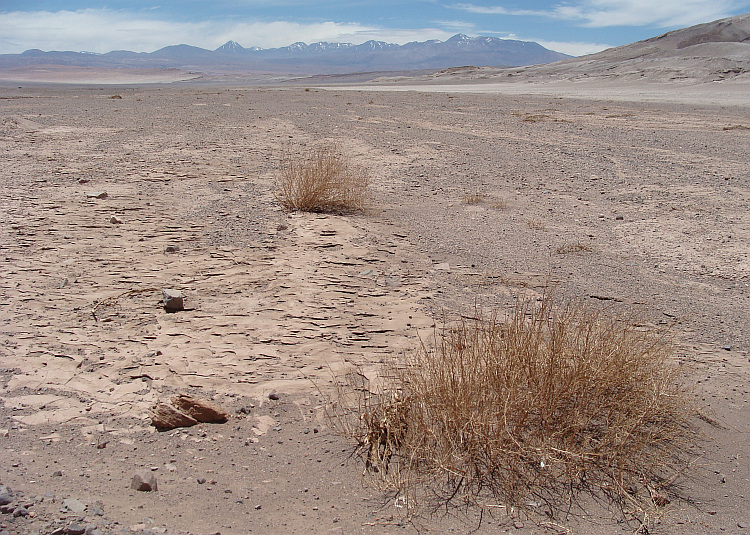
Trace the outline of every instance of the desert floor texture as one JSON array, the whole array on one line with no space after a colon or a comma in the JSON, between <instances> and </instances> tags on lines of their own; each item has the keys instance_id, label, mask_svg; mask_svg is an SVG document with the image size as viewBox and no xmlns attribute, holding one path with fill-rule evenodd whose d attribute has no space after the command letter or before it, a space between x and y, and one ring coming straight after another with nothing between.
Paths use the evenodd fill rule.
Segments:
<instances>
[{"instance_id":1,"label":"desert floor texture","mask_svg":"<svg viewBox=\"0 0 750 535\"><path fill-rule=\"evenodd\" d=\"M619 310L637 306L653 326L671 326L688 380L704 410L702 452L652 534L750 533L750 359L750 167L750 106L741 100L610 98L605 91L543 95L459 92L393 91L295 86L244 88L189 84L150 86L9 86L0 88L0 259L0 481L30 516L0 515L0 533L151 533L189 534L322 533L554 533L561 529L506 515L453 514L404 523L397 503L362 481L363 464L350 456L353 446L329 430L322 411L331 376L358 365L373 380L378 366L415 347L443 317L471 311L473 306L504 306L516 296L549 291ZM273 179L281 156L321 142L333 142L370 173L372 194L367 214L319 215L282 212L273 199ZM179 392L211 399L233 414L231 421L157 433L149 424L148 407ZM638 527L596 513L559 522L577 533L631 533ZM187 310L169 315L160 305L161 288L180 289ZM132 474L146 468L159 479L156 493L130 490Z\"/></svg>"}]
</instances>

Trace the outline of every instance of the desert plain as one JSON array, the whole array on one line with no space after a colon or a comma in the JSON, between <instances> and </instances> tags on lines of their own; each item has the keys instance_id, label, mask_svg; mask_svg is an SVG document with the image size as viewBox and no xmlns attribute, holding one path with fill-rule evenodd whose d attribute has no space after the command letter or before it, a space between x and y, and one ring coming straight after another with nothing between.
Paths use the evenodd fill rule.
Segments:
<instances>
[{"instance_id":1,"label":"desert plain","mask_svg":"<svg viewBox=\"0 0 750 535\"><path fill-rule=\"evenodd\" d=\"M646 326L669 329L677 348L675 356L700 407L701 450L650 534L748 533L750 522L750 360L750 166L750 99L745 84L475 85L453 81L454 86L418 85L321 86L297 84L252 87L202 82L145 85L5 84L0 90L0 257L3 261L0 282L0 478L29 516L0 515L0 533L169 533L194 535L260 533L633 533L639 526L598 510L542 525L498 508L480 518L477 511L448 511L405 523L403 504L368 483L351 444L331 430L323 414L333 374L358 369L374 382L380 366L415 348L445 318L510 305L518 296L534 297L546 292L616 311L638 309ZM320 143L333 143L370 175L370 197L364 214L286 213L274 199L274 179L283 156ZM158 432L150 425L149 406L182 392L209 399L231 413L230 421ZM184 311L168 314L161 305L162 288L179 289L185 297ZM130 489L131 477L140 470L152 471L159 483L154 493Z\"/></svg>"}]
</instances>

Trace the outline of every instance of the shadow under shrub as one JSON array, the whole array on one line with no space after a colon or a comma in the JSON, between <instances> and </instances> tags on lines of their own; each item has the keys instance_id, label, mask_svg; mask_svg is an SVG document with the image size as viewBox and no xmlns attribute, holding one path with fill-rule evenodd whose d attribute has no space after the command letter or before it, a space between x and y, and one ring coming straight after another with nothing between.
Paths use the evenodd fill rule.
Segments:
<instances>
[{"instance_id":1,"label":"shadow under shrub","mask_svg":"<svg viewBox=\"0 0 750 535\"><path fill-rule=\"evenodd\" d=\"M636 326L630 318L614 317L576 303L555 308L549 296L538 302L519 303L510 315L460 319L435 333L430 347L424 344L403 361L384 370L382 391L355 390L340 382L338 400L331 405L329 416L336 429L358 442L373 480L392 490L408 505L473 505L528 509L529 503L549 518L572 510L584 494L645 521L664 501L664 491L687 465L694 436L689 396L672 359L673 348L657 333Z\"/></svg>"},{"instance_id":2,"label":"shadow under shrub","mask_svg":"<svg viewBox=\"0 0 750 535\"><path fill-rule=\"evenodd\" d=\"M352 164L335 146L327 146L308 150L299 155L292 154L289 150L282 160L280 169L276 178L276 199L286 209L299 211L332 213L360 211L365 208L368 179L361 167Z\"/></svg>"}]
</instances>

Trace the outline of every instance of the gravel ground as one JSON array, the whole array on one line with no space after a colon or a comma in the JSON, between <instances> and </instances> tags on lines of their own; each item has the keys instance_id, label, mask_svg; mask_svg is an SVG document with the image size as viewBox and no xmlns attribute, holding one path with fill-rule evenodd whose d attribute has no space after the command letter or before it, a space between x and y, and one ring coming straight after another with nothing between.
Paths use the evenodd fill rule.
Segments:
<instances>
[{"instance_id":1,"label":"gravel ground","mask_svg":"<svg viewBox=\"0 0 750 535\"><path fill-rule=\"evenodd\" d=\"M268 310L276 329L290 329L288 304L316 299L318 279L336 277L337 285L377 274L361 288L355 308L372 306L376 324L403 317L390 334L371 334L369 347L355 334L329 341L360 365L373 366L414 341L411 322L428 329L433 318L482 306L506 305L517 295L552 291L600 306L640 309L649 325L672 325L682 361L706 413L704 454L653 533L747 533L748 518L748 301L750 234L749 185L750 107L590 100L546 96L358 91L296 87L250 89L183 85L142 88L38 86L0 91L0 141L3 151L0 245L8 266L2 289L0 444L3 448L0 477L12 506L0 518L1 533L193 533L321 533L468 532L479 525L474 511L405 524L391 497L361 483L362 464L349 456L353 448L324 425L322 396L284 358L306 367L343 359L320 341L338 328L329 316L304 349L284 349L285 337L259 336L246 343L273 346L279 364L219 362L237 370L219 378L201 379L201 348L241 346L238 315L220 309L230 293L218 287L280 301ZM273 202L272 182L282 152L321 142L333 142L371 174L373 192L368 213L354 216L313 217L284 214ZM203 289L201 276L215 281L216 300L196 308L204 316L182 320L143 311L152 305L135 297L96 325L87 313L93 302L122 289L128 266L144 285L152 271ZM145 408L152 400L185 391L211 398L234 414L229 423L156 433L148 424ZM126 221L122 231L87 223L86 209L72 202L95 190L108 190L111 200L96 205L98 219L120 213ZM623 533L636 527L609 519L599 511L562 522L580 533ZM545 529L522 518L485 517L477 532L543 533ZM147 494L129 489L132 474L144 468L158 475L159 491ZM115 392L96 394L95 383L112 368L122 376ZM63 404L72 416L49 422L33 419L51 404ZM179 242L184 256L143 256L149 242L160 248ZM403 281L400 293L383 294L383 276ZM58 366L66 380L36 374L32 367ZM243 385L245 373L262 370L252 386ZM128 388L126 411L113 396ZM135 349L125 332L145 337ZM259 312L248 330L268 320ZM174 338L189 327L195 339ZM90 360L101 349L103 365ZM128 218L140 226L128 231ZM226 278L211 275L221 267Z\"/></svg>"}]
</instances>

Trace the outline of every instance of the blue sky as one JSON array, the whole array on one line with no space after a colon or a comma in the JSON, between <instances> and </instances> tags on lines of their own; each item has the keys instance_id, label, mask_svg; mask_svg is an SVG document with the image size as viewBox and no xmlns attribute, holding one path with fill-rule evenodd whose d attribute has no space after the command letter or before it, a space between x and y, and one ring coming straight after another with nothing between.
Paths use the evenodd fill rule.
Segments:
<instances>
[{"instance_id":1,"label":"blue sky","mask_svg":"<svg viewBox=\"0 0 750 535\"><path fill-rule=\"evenodd\" d=\"M40 0L0 0L0 53L18 53L28 49L104 52L123 49L141 52L150 52L168 45L181 43L214 49L231 39L246 47L256 46L266 48L284 46L300 41L311 43L320 41L360 43L372 39L400 44L431 39L444 40L457 33L536 41L551 49L575 55L585 54L654 36L670 30L734 15L750 12L750 0L369 0Z\"/></svg>"}]
</instances>

